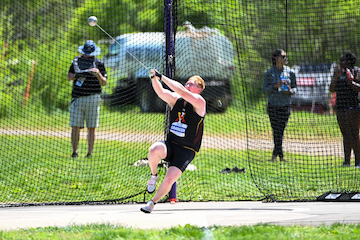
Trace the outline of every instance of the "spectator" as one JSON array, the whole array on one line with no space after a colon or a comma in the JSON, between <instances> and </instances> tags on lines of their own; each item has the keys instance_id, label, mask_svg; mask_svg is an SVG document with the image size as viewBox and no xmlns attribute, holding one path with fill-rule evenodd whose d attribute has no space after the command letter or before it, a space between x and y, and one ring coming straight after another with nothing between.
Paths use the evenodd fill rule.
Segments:
<instances>
[{"instance_id":1,"label":"spectator","mask_svg":"<svg viewBox=\"0 0 360 240\"><path fill-rule=\"evenodd\" d=\"M268 102L267 109L273 133L274 148L271 161L275 162L278 155L281 162L285 162L282 146L283 140L283 136L290 114L291 95L296 94L296 86L297 88L295 73L289 67L285 66L287 62L287 56L285 51L281 49L276 49L272 55L272 60L273 66L266 71L263 78L263 93L268 94Z\"/></svg>"},{"instance_id":2,"label":"spectator","mask_svg":"<svg viewBox=\"0 0 360 240\"><path fill-rule=\"evenodd\" d=\"M337 117L337 121L341 132L343 136L344 160L343 165L350 167L351 151L354 150L355 160L355 167L360 168L360 141L359 137L360 117L360 108L358 96L360 89L359 68L355 66L357 59L356 55L350 52L344 52L340 59L339 67L335 69L330 86L330 92L336 92L335 110Z\"/></svg>"},{"instance_id":3,"label":"spectator","mask_svg":"<svg viewBox=\"0 0 360 240\"><path fill-rule=\"evenodd\" d=\"M71 105L70 110L70 126L72 127L71 138L72 148L73 150L72 157L78 157L78 148L80 133L80 129L84 127L84 119L86 122L86 126L88 130L87 136L88 146L88 152L86 157L92 157L93 148L95 140L95 128L99 126L99 119L101 86L105 86L107 81L107 75L104 64L102 61L94 56L101 54L101 49L91 40L87 40L83 46L79 46L78 50L82 55L75 57L72 62L67 77L69 81L74 80L73 84Z\"/></svg>"}]
</instances>

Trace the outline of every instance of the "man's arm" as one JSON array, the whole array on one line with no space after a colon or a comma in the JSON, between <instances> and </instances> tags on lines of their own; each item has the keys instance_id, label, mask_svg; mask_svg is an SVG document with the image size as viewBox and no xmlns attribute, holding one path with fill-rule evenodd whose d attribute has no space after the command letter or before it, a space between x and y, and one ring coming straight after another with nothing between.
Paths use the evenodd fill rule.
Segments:
<instances>
[{"instance_id":1,"label":"man's arm","mask_svg":"<svg viewBox=\"0 0 360 240\"><path fill-rule=\"evenodd\" d=\"M161 80L172 90L179 95L193 106L196 112L201 116L205 116L206 112L206 102L204 98L199 94L193 93L189 91L180 83L165 76L162 76Z\"/></svg>"},{"instance_id":2,"label":"man's arm","mask_svg":"<svg viewBox=\"0 0 360 240\"><path fill-rule=\"evenodd\" d=\"M270 84L270 80L269 77L270 71L268 70L264 73L263 80L263 84L262 89L263 93L268 94L269 94L275 91L278 91L278 88L281 87L282 84L281 81L278 82L274 85Z\"/></svg>"},{"instance_id":3,"label":"man's arm","mask_svg":"<svg viewBox=\"0 0 360 240\"><path fill-rule=\"evenodd\" d=\"M69 69L67 76L67 80L70 81L74 80L76 79L76 75L74 70L73 63L72 63Z\"/></svg>"},{"instance_id":4,"label":"man's arm","mask_svg":"<svg viewBox=\"0 0 360 240\"><path fill-rule=\"evenodd\" d=\"M329 91L332 92L336 92L336 84L340 77L342 73L342 71L340 67L336 67L338 68L334 69L334 73L331 79L331 82L329 87Z\"/></svg>"},{"instance_id":5,"label":"man's arm","mask_svg":"<svg viewBox=\"0 0 360 240\"><path fill-rule=\"evenodd\" d=\"M90 74L94 75L98 79L101 86L105 86L107 81L107 78L101 74L100 70L97 68L91 68L90 70Z\"/></svg>"},{"instance_id":6,"label":"man's arm","mask_svg":"<svg viewBox=\"0 0 360 240\"><path fill-rule=\"evenodd\" d=\"M290 86L291 84L290 88L291 86L290 91L291 95L295 94L297 91L297 83L296 76L294 71L290 71L290 78L291 82Z\"/></svg>"},{"instance_id":7,"label":"man's arm","mask_svg":"<svg viewBox=\"0 0 360 240\"><path fill-rule=\"evenodd\" d=\"M105 86L107 82L107 78L103 76L99 70L100 69L94 68L93 67L90 71L91 74L97 77L97 79L98 79L101 86ZM76 80L76 74L71 72L68 72L67 76L67 80L72 81L72 80Z\"/></svg>"},{"instance_id":8,"label":"man's arm","mask_svg":"<svg viewBox=\"0 0 360 240\"><path fill-rule=\"evenodd\" d=\"M152 86L155 92L158 96L160 98L171 106L171 109L175 104L176 102L179 97L176 93L172 92L169 90L164 88L159 80L159 79L160 78L155 76L151 78Z\"/></svg>"},{"instance_id":9,"label":"man's arm","mask_svg":"<svg viewBox=\"0 0 360 240\"><path fill-rule=\"evenodd\" d=\"M69 72L68 72L67 76L67 80L70 81L75 80L75 75L77 74Z\"/></svg>"},{"instance_id":10,"label":"man's arm","mask_svg":"<svg viewBox=\"0 0 360 240\"><path fill-rule=\"evenodd\" d=\"M154 90L157 91L155 88L154 81L157 81L158 86L159 85L165 92L167 91L172 94L175 100L172 105L170 102L169 102L165 100L157 93L160 98L167 102L173 107L176 102L176 101L179 97L179 96L191 104L192 104L195 110L198 114L200 116L205 116L206 112L206 102L204 98L199 94L193 93L187 90L182 84L163 75L161 75L161 76L161 80L172 90L176 93L175 95L170 91L162 88L162 86L160 82L158 82L160 78L157 76L155 76L155 70L151 69L150 72L151 75L154 76L152 79Z\"/></svg>"}]
</instances>

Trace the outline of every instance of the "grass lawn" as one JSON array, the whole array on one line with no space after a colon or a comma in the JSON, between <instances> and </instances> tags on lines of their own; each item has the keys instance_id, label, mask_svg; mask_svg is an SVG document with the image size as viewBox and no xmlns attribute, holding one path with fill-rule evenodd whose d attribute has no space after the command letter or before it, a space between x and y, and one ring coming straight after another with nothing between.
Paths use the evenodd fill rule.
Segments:
<instances>
[{"instance_id":1,"label":"grass lawn","mask_svg":"<svg viewBox=\"0 0 360 240\"><path fill-rule=\"evenodd\" d=\"M121 133L137 134L139 138L129 142L125 142L115 139L96 139L93 159L83 158L87 150L86 139L81 139L79 147L80 158L75 159L71 158L70 129L68 125L69 113L60 111L48 113L31 105L17 118L0 118L0 130L9 130L13 132L0 134L0 171L5 174L0 175L0 202L6 203L95 201L118 199L125 202L129 201L144 202L144 187L149 177L149 168L131 166L134 162L147 156L148 149L152 142L141 140L141 134L164 136L164 113L141 113L138 107L129 105L111 109L102 106L99 131L108 132L114 135ZM235 139L250 138L271 140L271 128L265 109L262 105L255 105L251 112L239 107L241 103L236 103L223 114L208 113L205 120L205 135L216 139L218 148L202 148L192 163L197 166L197 171L186 171L178 182L178 195L181 200L188 201L217 200L221 201L248 200L257 200L271 195L280 200L313 199L329 190L348 191L359 190L359 175L354 168L340 168L342 159L327 153L314 156L303 154L286 153L289 161L285 164L271 163L267 161L272 151L263 149L253 150L221 149L222 138ZM327 141L336 141L341 139L335 116L331 115L312 114L305 112L293 112L285 133L285 138L302 141L316 140ZM17 130L36 130L57 134L41 135L17 135ZM224 168L246 168L246 173L220 173ZM166 170L160 170L161 178Z\"/></svg>"},{"instance_id":2,"label":"grass lawn","mask_svg":"<svg viewBox=\"0 0 360 240\"><path fill-rule=\"evenodd\" d=\"M0 202L7 203L20 202L24 203L35 202L61 202L98 201L120 199L124 202L144 202L143 194L127 199L125 198L144 192L150 171L148 167L133 167L133 163L147 155L147 150L151 143L144 143L98 140L96 146L100 151L95 151L93 158L71 158L69 152L69 139L51 136L30 136L0 135L0 141L5 144L0 145L0 171L5 174L0 174ZM298 154L289 154L290 161L286 163L269 163L265 157L270 155L270 151L252 150L245 150L213 149L202 149L192 163L197 167L197 171L185 171L178 183L178 197L185 201L199 201L214 200L223 201L246 200L257 200L271 194L277 196L279 200L314 199L330 189L359 190L360 178L356 168L341 168L341 160L328 156L317 157ZM245 173L219 173L226 168L231 168L235 167L247 169ZM81 141L80 151L84 156L86 152L86 141ZM159 172L162 179L165 174L165 169L160 168Z\"/></svg>"},{"instance_id":3,"label":"grass lawn","mask_svg":"<svg viewBox=\"0 0 360 240\"><path fill-rule=\"evenodd\" d=\"M264 224L260 224L248 226L233 226L227 227L215 226L208 228L201 228L188 225L159 230L154 229L150 230L144 230L104 224L78 225L63 227L55 227L24 229L9 231L0 231L0 239L14 240L31 239L71 240L90 239L94 240L115 239L158 240L197 239L232 240L236 239L263 240L295 239L304 240L322 239L333 240L347 240L360 238L360 224L344 224L336 223L329 226L324 225L320 226L300 226L296 225L290 226L283 226Z\"/></svg>"}]
</instances>

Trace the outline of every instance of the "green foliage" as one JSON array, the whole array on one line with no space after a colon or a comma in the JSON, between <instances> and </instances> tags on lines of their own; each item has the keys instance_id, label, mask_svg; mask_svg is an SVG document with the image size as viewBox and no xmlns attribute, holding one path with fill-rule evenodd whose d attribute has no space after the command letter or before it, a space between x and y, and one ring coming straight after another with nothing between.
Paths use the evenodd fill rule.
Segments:
<instances>
[{"instance_id":1,"label":"green foliage","mask_svg":"<svg viewBox=\"0 0 360 240\"><path fill-rule=\"evenodd\" d=\"M31 58L28 56L19 57L20 53L20 49L24 46L24 41L20 40L18 41L12 40L15 34L13 25L14 21L14 17L12 14L8 14L9 11L6 7L3 12L0 12L1 17L0 20L0 50L1 54L0 65L0 118L8 116L10 114L19 114L23 101L23 97L28 79L28 75L30 75L30 71L32 64Z\"/></svg>"},{"instance_id":2,"label":"green foliage","mask_svg":"<svg viewBox=\"0 0 360 240\"><path fill-rule=\"evenodd\" d=\"M87 18L92 15L96 15L100 20L99 24L104 24L109 33L116 36L124 32L143 31L162 31L163 27L161 14L156 14L163 11L163 1L135 1L128 0L119 2L114 9L111 5L111 1L105 0L98 2L88 1L64 1L52 0L36 4L32 1L22 1L23 8L18 7L19 2L6 1L0 11L2 17L0 21L0 47L5 50L5 43L8 46L3 63L1 63L0 76L5 80L0 83L1 99L5 99L0 106L1 117L6 116L6 112L19 113L20 109L13 111L9 108L9 102L17 108L21 107L23 96L30 78L31 62L37 61L30 88L29 104L41 105L50 112L59 109L67 111L71 97L71 84L65 79L72 60L78 53L76 48L88 39L99 40L108 38L105 34L101 34L98 28L92 28L87 23ZM100 44L105 55L107 51L107 45ZM115 14L120 13L127 8L127 14ZM106 27L106 22L116 23Z\"/></svg>"},{"instance_id":3,"label":"green foliage","mask_svg":"<svg viewBox=\"0 0 360 240\"><path fill-rule=\"evenodd\" d=\"M115 3L111 0L102 0L95 2L91 0L74 1L70 0L61 1L51 0L42 2L29 0L15 1L4 0L0 9L0 51L3 52L5 44L9 44L4 58L1 64L0 78L4 80L0 83L0 89L4 98L4 89L16 82L19 89L5 93L7 99L13 104L13 99L20 99L19 92L23 94L28 83L32 61L37 60L31 88L30 98L38 97L40 98L30 102L43 105L49 112L59 108L65 111L69 106L71 87L65 78L72 59L77 53L76 48L89 38L98 42L102 49L101 58L107 54L107 44L111 39L97 28L87 25L88 16L94 15L98 17L100 25L111 35L115 37L123 33L157 31L164 31L164 6L161 0L124 0ZM270 1L266 2L254 1L237 2L232 0L220 1L177 1L177 23L181 26L185 21L189 21L197 28L207 25L211 27L215 26L231 40L236 51L235 65L237 70L232 80L232 91L235 98L240 99L244 97L250 98L255 102L262 99L261 88L262 75L271 64L270 55L277 48L286 49L290 58L290 66L306 62L335 62L344 50L357 51L360 39L360 16L357 1L340 2L336 0L327 1L323 0L286 2L282 1ZM9 110L3 102L0 107L2 116Z\"/></svg>"}]
</instances>

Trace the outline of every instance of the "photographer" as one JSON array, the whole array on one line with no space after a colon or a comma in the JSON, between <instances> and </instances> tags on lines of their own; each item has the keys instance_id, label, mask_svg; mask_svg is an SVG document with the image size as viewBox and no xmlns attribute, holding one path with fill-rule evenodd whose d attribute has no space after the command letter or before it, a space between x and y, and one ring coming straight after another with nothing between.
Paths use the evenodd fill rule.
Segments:
<instances>
[{"instance_id":1,"label":"photographer","mask_svg":"<svg viewBox=\"0 0 360 240\"><path fill-rule=\"evenodd\" d=\"M101 86L106 86L107 76L104 64L101 60L94 56L101 54L101 49L91 40L87 40L83 46L79 46L78 51L83 55L75 57L67 75L69 81L74 80L73 84L72 97L70 111L70 126L72 127L71 138L73 152L72 157L78 157L78 148L80 133L80 129L84 127L84 120L86 120L86 124L88 131L87 139L88 143L88 153L85 157L92 157L93 148L95 140L95 128L99 126L99 119Z\"/></svg>"},{"instance_id":2,"label":"photographer","mask_svg":"<svg viewBox=\"0 0 360 240\"><path fill-rule=\"evenodd\" d=\"M360 141L359 137L360 117L360 106L358 97L358 93L360 90L359 77L359 68L355 66L357 59L356 55L350 52L344 52L340 59L339 67L335 69L330 86L330 92L336 92L336 98L335 107L338 123L343 137L344 159L343 166L351 166L350 162L351 156L351 150L353 150L355 155L355 167L360 168Z\"/></svg>"}]
</instances>

